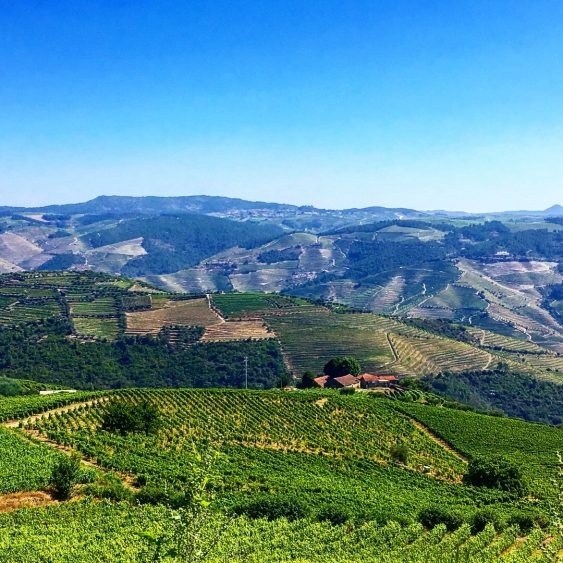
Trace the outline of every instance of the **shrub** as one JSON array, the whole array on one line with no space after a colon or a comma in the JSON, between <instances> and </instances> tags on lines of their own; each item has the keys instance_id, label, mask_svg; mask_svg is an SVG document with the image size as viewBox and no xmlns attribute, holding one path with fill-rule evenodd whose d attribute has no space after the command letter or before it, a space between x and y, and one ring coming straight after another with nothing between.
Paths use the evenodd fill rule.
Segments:
<instances>
[{"instance_id":1,"label":"shrub","mask_svg":"<svg viewBox=\"0 0 563 563\"><path fill-rule=\"evenodd\" d=\"M307 517L310 514L307 508L298 498L291 496L283 496L263 496L252 501L246 504L235 507L235 513L240 514L244 514L252 518L266 518L269 520L273 520L281 518L286 518L291 521Z\"/></svg>"},{"instance_id":2,"label":"shrub","mask_svg":"<svg viewBox=\"0 0 563 563\"><path fill-rule=\"evenodd\" d=\"M449 531L457 530L464 522L462 515L455 511L439 506L433 506L431 507L427 507L421 510L419 514L419 521L426 529L431 529L440 524L444 524Z\"/></svg>"},{"instance_id":3,"label":"shrub","mask_svg":"<svg viewBox=\"0 0 563 563\"><path fill-rule=\"evenodd\" d=\"M549 523L546 517L542 514L537 513L530 510L517 510L512 513L508 520L508 525L517 525L522 533L528 534L532 528L536 527L545 528Z\"/></svg>"},{"instance_id":4,"label":"shrub","mask_svg":"<svg viewBox=\"0 0 563 563\"><path fill-rule=\"evenodd\" d=\"M361 368L359 361L355 358L350 356L344 356L331 359L324 367L324 373L329 376L336 377L349 374L356 375L360 374Z\"/></svg>"},{"instance_id":5,"label":"shrub","mask_svg":"<svg viewBox=\"0 0 563 563\"><path fill-rule=\"evenodd\" d=\"M157 407L147 402L143 402L138 404L120 403L112 403L106 409L102 423L102 429L112 432L117 432L124 435L130 432L144 432L146 435L157 432L161 425L161 420L160 413Z\"/></svg>"},{"instance_id":6,"label":"shrub","mask_svg":"<svg viewBox=\"0 0 563 563\"><path fill-rule=\"evenodd\" d=\"M515 465L505 458L501 457L495 458L476 458L469 463L468 470L463 479L465 484L469 485L499 489L513 493L519 496L524 496L528 488L525 478L520 467Z\"/></svg>"},{"instance_id":7,"label":"shrub","mask_svg":"<svg viewBox=\"0 0 563 563\"><path fill-rule=\"evenodd\" d=\"M355 393L356 391L356 389L352 387L348 387L340 389L340 394L345 395L351 395Z\"/></svg>"},{"instance_id":8,"label":"shrub","mask_svg":"<svg viewBox=\"0 0 563 563\"><path fill-rule=\"evenodd\" d=\"M398 444L391 448L391 458L395 461L401 463L405 465L408 463L409 453L409 449L407 445L403 444Z\"/></svg>"},{"instance_id":9,"label":"shrub","mask_svg":"<svg viewBox=\"0 0 563 563\"><path fill-rule=\"evenodd\" d=\"M133 492L124 484L120 478L110 473L105 473L100 475L97 481L87 486L85 492L95 497L115 501L129 501L133 500Z\"/></svg>"},{"instance_id":10,"label":"shrub","mask_svg":"<svg viewBox=\"0 0 563 563\"><path fill-rule=\"evenodd\" d=\"M64 456L53 468L49 482L52 488L54 496L59 500L68 500L72 495L73 488L79 479L81 471L79 458L75 456L68 457Z\"/></svg>"},{"instance_id":11,"label":"shrub","mask_svg":"<svg viewBox=\"0 0 563 563\"><path fill-rule=\"evenodd\" d=\"M322 506L317 515L317 521L328 521L334 525L340 525L346 523L352 519L352 515L349 509L340 506L330 505Z\"/></svg>"},{"instance_id":12,"label":"shrub","mask_svg":"<svg viewBox=\"0 0 563 563\"><path fill-rule=\"evenodd\" d=\"M497 511L489 507L487 507L477 511L473 516L471 524L473 533L478 533L484 530L487 524L492 524L497 531L501 530L505 527L505 523Z\"/></svg>"}]
</instances>

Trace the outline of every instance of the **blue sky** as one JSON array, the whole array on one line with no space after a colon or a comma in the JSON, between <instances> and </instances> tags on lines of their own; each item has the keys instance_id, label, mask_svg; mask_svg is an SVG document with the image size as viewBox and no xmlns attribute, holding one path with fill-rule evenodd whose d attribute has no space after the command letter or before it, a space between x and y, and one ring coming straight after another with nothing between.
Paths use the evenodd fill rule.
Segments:
<instances>
[{"instance_id":1,"label":"blue sky","mask_svg":"<svg viewBox=\"0 0 563 563\"><path fill-rule=\"evenodd\" d=\"M563 3L559 1L388 1L279 0L87 1L76 0L0 2L0 205L30 205L82 201L101 194L146 195L186 195L202 193L330 207L350 207L374 205L471 210L543 208L563 201Z\"/></svg>"}]
</instances>

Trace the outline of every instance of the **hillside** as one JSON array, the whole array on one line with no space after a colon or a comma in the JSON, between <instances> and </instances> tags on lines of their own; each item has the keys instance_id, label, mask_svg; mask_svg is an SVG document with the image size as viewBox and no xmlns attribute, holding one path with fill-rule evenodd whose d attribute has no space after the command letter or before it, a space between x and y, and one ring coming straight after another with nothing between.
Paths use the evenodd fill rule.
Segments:
<instances>
[{"instance_id":1,"label":"hillside","mask_svg":"<svg viewBox=\"0 0 563 563\"><path fill-rule=\"evenodd\" d=\"M0 429L0 491L0 506L12 506L0 518L0 549L11 561L62 560L89 560L92 556L130 561L154 557L158 539L167 549L182 537L192 548L210 550L204 561L334 561L460 561L555 561L563 546L563 538L553 527L549 507L555 493L550 481L557 473L556 454L563 440L559 429L363 395L344 396L337 392L228 391L212 390L131 390L74 397L74 405L57 408L73 399L47 397L30 404L27 414L20 414L27 398L0 399L5 420L18 413L22 421ZM466 460L489 452L489 445L509 460L518 461L530 486L528 497L499 489L464 485L461 479L467 469ZM79 454L90 477L75 489L89 495L77 502L53 502L45 491L51 469L62 457L74 451ZM104 419L115 405L153 405L162 416L162 426L151 434L121 433L101 428ZM194 505L185 492L194 486L208 501ZM32 498L40 507L12 511ZM399 460L394 452L399 444L408 454ZM175 521L183 524L173 535L168 527Z\"/></svg>"},{"instance_id":2,"label":"hillside","mask_svg":"<svg viewBox=\"0 0 563 563\"><path fill-rule=\"evenodd\" d=\"M0 271L50 270L99 271L135 276L171 292L201 293L222 291L279 292L346 305L355 309L400 317L453 320L518 338L530 340L557 352L563 351L563 330L560 295L563 282L563 227L557 214L490 215L478 217L416 212L408 209L367 208L335 211L285 205L193 196L184 198L99 198L85 204L30 210L6 210L0 216Z\"/></svg>"},{"instance_id":3,"label":"hillside","mask_svg":"<svg viewBox=\"0 0 563 563\"><path fill-rule=\"evenodd\" d=\"M301 298L266 293L173 294L127 278L85 272L10 273L0 277L0 376L82 389L102 389L134 386L151 387L245 387L247 367L250 388L268 388L286 384L310 371L319 375L332 356L355 355L366 372L412 377L435 392L487 411L492 410L531 420L560 424L563 410L563 359L545 346L474 327L433 320L406 320L318 304Z\"/></svg>"}]
</instances>

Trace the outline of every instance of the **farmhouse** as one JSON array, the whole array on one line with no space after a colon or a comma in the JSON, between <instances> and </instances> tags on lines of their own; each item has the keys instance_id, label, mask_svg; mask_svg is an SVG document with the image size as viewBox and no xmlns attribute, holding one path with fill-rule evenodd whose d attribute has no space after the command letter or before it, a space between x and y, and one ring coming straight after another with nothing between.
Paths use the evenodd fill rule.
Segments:
<instances>
[{"instance_id":1,"label":"farmhouse","mask_svg":"<svg viewBox=\"0 0 563 563\"><path fill-rule=\"evenodd\" d=\"M325 375L313 379L313 381L317 387L324 388L330 378L329 376Z\"/></svg>"},{"instance_id":2,"label":"farmhouse","mask_svg":"<svg viewBox=\"0 0 563 563\"><path fill-rule=\"evenodd\" d=\"M379 387L387 387L398 382L398 378L393 375L376 375L365 373L358 377L359 382L362 389L369 389Z\"/></svg>"},{"instance_id":3,"label":"farmhouse","mask_svg":"<svg viewBox=\"0 0 563 563\"><path fill-rule=\"evenodd\" d=\"M329 378L324 387L331 388L360 388L360 382L358 378L353 375L350 374L342 376L333 378Z\"/></svg>"}]
</instances>

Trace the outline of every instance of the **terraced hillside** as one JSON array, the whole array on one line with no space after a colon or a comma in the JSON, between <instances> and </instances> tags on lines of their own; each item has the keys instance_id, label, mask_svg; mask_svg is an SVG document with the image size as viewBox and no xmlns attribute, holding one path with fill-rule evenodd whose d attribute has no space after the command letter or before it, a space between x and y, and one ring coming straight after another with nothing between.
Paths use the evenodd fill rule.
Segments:
<instances>
[{"instance_id":1,"label":"terraced hillside","mask_svg":"<svg viewBox=\"0 0 563 563\"><path fill-rule=\"evenodd\" d=\"M409 211L392 212L382 209L307 212L290 206L256 208L254 203L228 202L228 213L211 212L215 217L207 217L200 204L173 204L164 199L147 215L145 202L134 201L129 212L120 203L118 211L93 211L109 208L103 200L68 208L91 210L60 215L38 210L0 214L0 273L30 270L93 270L142 277L145 281L173 293L258 292L282 292L310 299L344 304L361 311L411 318L448 319L531 340L556 352L563 352L563 329L559 307L563 270L563 231L557 221L541 220L542 216L468 220ZM77 328L87 336L113 338L125 327L114 319L96 323L90 316L78 316ZM14 304L16 318L43 318L44 313ZM244 207L244 211L234 213L231 205ZM156 210L161 207L172 211L161 214Z\"/></svg>"},{"instance_id":2,"label":"terraced hillside","mask_svg":"<svg viewBox=\"0 0 563 563\"><path fill-rule=\"evenodd\" d=\"M184 522L185 490L205 478L202 524L186 524L196 548L209 550L208 561L275 561L296 559L322 563L336 560L357 561L557 561L563 542L548 508L556 493L550 481L557 473L556 451L561 445L560 429L363 395L345 396L337 392L312 392L200 390L128 390L82 398L75 405L51 410L45 401L43 417L28 414L42 410L37 403L26 416L13 402L3 410L21 416L21 429L0 428L0 459L10 471L0 473L0 491L20 491L19 496L0 494L0 506L10 507L0 517L0 549L14 561L99 556L135 561L154 555L154 537L167 547L173 539L166 533L173 522ZM466 459L480 455L491 446L494 452L520 464L531 481L530 496L519 497L500 489L466 486L460 479L466 470ZM47 488L50 468L64 455L78 453L90 475L90 484L76 485L75 494L90 494L78 502L53 503ZM151 433L122 433L102 428L107 413L117 407L154 406L162 416L162 426ZM99 502L98 497L120 494L121 503ZM407 448L408 456L399 460L393 453L398 444ZM44 507L19 509L28 498L33 498ZM27 464L13 463L12 456L27 460ZM428 514L441 515L428 521Z\"/></svg>"}]
</instances>

